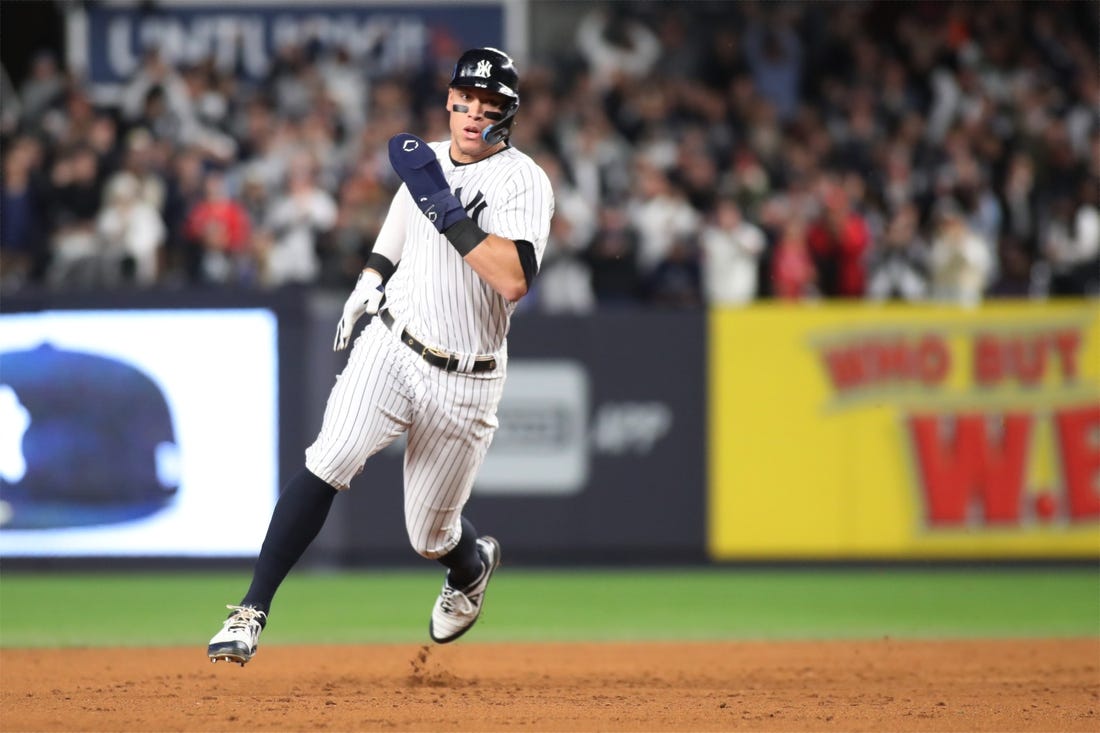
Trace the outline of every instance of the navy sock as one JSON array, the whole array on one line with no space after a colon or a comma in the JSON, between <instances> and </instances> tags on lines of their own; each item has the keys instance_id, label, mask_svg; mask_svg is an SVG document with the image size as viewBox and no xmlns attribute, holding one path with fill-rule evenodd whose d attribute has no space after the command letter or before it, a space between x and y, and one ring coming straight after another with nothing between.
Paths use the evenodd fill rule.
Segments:
<instances>
[{"instance_id":1,"label":"navy sock","mask_svg":"<svg viewBox=\"0 0 1100 733\"><path fill-rule=\"evenodd\" d=\"M461 517L462 533L458 544L448 553L437 560L448 568L448 582L453 588L464 589L476 582L485 568L476 547L477 533L475 528L467 518Z\"/></svg>"},{"instance_id":2,"label":"navy sock","mask_svg":"<svg viewBox=\"0 0 1100 733\"><path fill-rule=\"evenodd\" d=\"M267 532L254 568L252 582L241 604L268 612L276 590L322 528L337 490L305 468L287 483L274 509Z\"/></svg>"}]
</instances>

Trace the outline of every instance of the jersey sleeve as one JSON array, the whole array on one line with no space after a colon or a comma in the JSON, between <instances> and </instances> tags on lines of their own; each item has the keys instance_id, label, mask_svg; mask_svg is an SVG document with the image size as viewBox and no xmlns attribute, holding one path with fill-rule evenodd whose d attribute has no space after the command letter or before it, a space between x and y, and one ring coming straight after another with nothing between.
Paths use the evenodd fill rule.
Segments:
<instances>
[{"instance_id":1,"label":"jersey sleeve","mask_svg":"<svg viewBox=\"0 0 1100 733\"><path fill-rule=\"evenodd\" d=\"M541 168L533 164L517 168L505 190L505 200L495 209L489 230L493 234L515 241L522 240L530 242L534 247L536 259L540 266L547 242L555 205L552 189L548 178Z\"/></svg>"},{"instance_id":2,"label":"jersey sleeve","mask_svg":"<svg viewBox=\"0 0 1100 733\"><path fill-rule=\"evenodd\" d=\"M402 184L394 196L373 247L372 252L382 255L389 259L394 265L398 264L402 256L408 224L410 195L405 184Z\"/></svg>"}]
</instances>

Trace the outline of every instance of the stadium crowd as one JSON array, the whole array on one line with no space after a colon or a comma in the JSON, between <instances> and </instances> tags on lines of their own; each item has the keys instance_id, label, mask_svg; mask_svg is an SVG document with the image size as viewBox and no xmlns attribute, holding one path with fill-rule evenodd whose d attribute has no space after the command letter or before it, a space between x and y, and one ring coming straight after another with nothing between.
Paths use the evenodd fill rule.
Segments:
<instances>
[{"instance_id":1,"label":"stadium crowd","mask_svg":"<svg viewBox=\"0 0 1100 733\"><path fill-rule=\"evenodd\" d=\"M671 307L743 304L766 298L978 301L986 298L1100 295L1100 81L1095 3L665 3L580 4L575 43L520 65L522 103L513 141L539 161L553 181L558 207L539 278L523 307L563 313L642 303ZM441 64L408 75L376 75L340 49L286 44L263 82L254 84L206 59L168 60L152 48L113 105L97 104L50 50L41 51L24 79L4 79L0 109L3 190L0 205L0 295L28 288L349 287L362 266L397 183L385 154L388 137L404 130L437 140L448 134L441 93L460 48L441 35L431 50Z\"/></svg>"}]
</instances>

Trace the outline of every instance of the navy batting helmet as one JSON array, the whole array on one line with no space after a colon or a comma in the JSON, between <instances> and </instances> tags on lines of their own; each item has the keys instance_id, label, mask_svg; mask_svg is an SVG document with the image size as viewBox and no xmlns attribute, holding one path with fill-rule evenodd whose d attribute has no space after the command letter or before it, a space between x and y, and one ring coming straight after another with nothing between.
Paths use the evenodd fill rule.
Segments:
<instances>
[{"instance_id":1,"label":"navy batting helmet","mask_svg":"<svg viewBox=\"0 0 1100 733\"><path fill-rule=\"evenodd\" d=\"M506 54L494 48L487 47L465 51L457 61L449 87L481 88L502 95L510 100L502 111L502 118L486 128L482 134L484 140L492 145L508 138L519 104L518 75L512 59Z\"/></svg>"}]
</instances>

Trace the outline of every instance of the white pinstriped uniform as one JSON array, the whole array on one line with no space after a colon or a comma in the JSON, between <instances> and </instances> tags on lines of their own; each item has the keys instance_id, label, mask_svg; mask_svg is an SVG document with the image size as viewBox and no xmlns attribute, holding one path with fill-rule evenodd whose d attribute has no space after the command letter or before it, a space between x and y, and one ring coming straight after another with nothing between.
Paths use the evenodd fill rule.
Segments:
<instances>
[{"instance_id":1,"label":"white pinstriped uniform","mask_svg":"<svg viewBox=\"0 0 1100 733\"><path fill-rule=\"evenodd\" d=\"M404 184L395 196L373 249L399 265L386 287L385 306L395 318L392 333L377 316L362 331L328 399L320 435L306 451L306 467L338 489L347 489L368 458L406 431L408 439L404 464L406 525L412 547L426 558L440 558L456 546L461 533L460 516L497 425L496 410L502 394L507 365L507 330L515 307L484 282L417 208ZM555 205L548 177L527 155L508 147L476 163L455 166L449 157L449 141L431 143L452 190L482 230L512 240L524 240L533 244L537 261L541 263ZM459 370L451 373L429 364L398 338L405 328L423 344L461 357ZM498 367L490 372L465 373L477 356L495 355Z\"/></svg>"}]
</instances>

